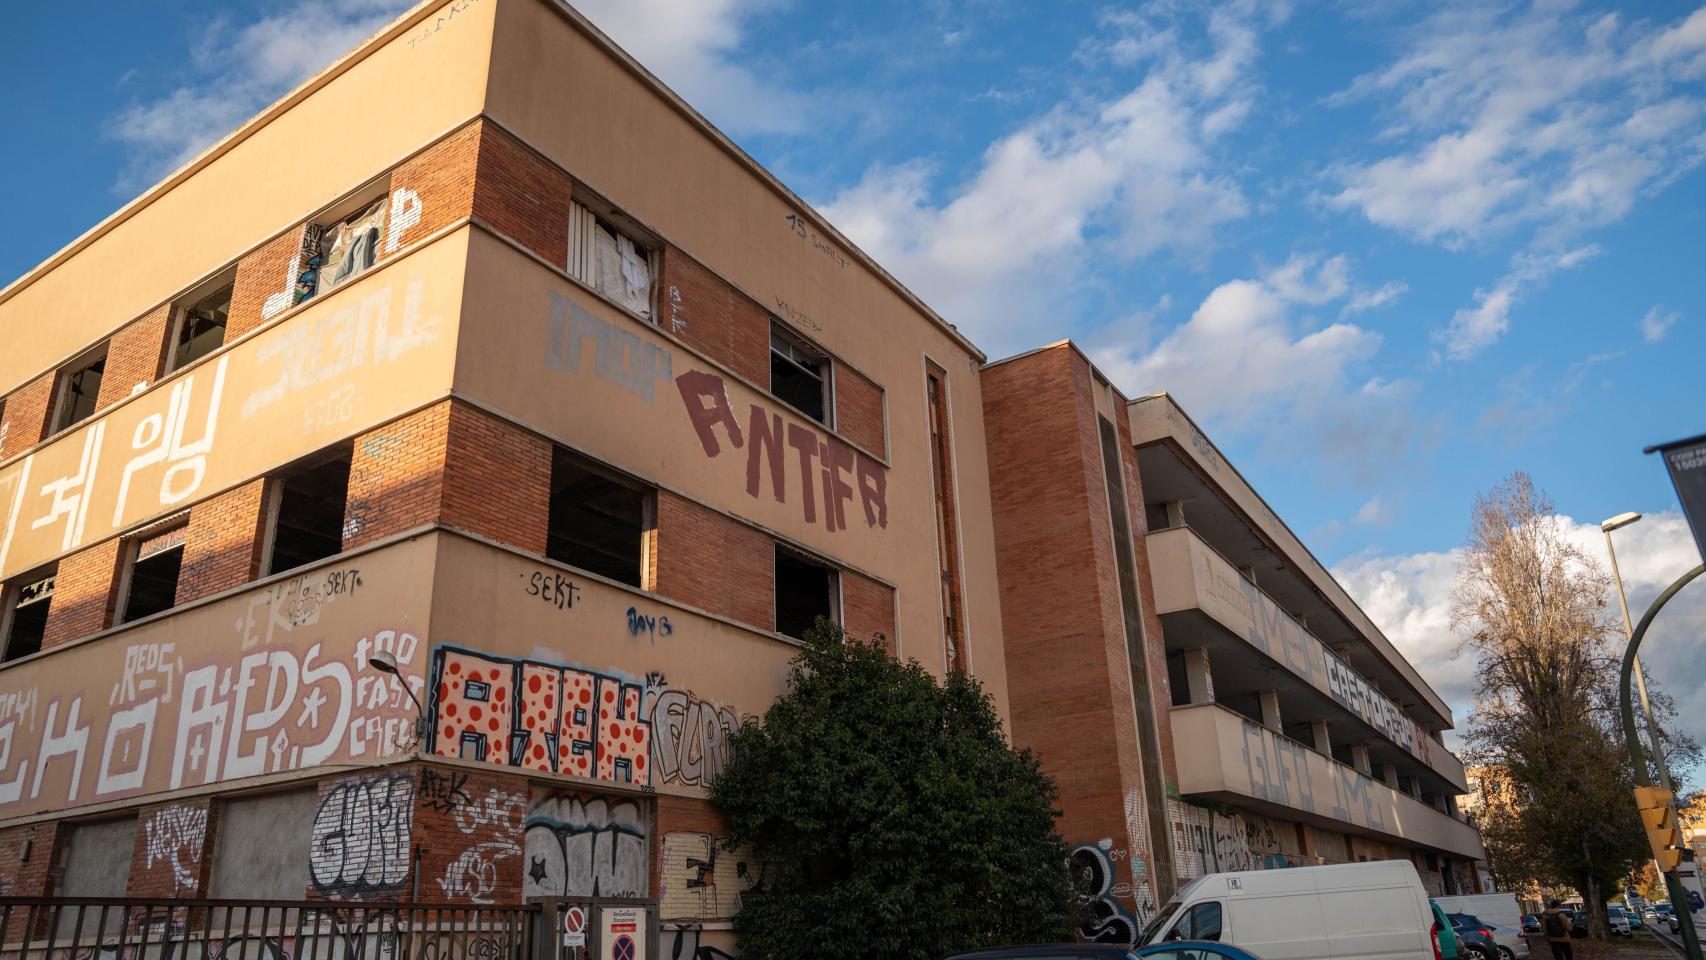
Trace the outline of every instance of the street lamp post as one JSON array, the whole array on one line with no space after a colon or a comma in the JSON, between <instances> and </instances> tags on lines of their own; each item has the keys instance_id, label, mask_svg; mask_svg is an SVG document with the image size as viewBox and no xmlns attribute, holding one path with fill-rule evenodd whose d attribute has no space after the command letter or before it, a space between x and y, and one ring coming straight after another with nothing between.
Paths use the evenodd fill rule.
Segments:
<instances>
[{"instance_id":1,"label":"street lamp post","mask_svg":"<svg viewBox=\"0 0 1706 960\"><path fill-rule=\"evenodd\" d=\"M1634 677L1646 723L1654 762L1663 788L1674 795L1674 786L1668 770L1659 729L1650 701L1642 667L1639 658L1635 656L1632 663ZM1601 524L1622 613L1627 639L1633 639L1634 629L1611 535L1613 531L1632 524L1642 519L1642 513L1627 512L1605 520Z\"/></svg>"}]
</instances>

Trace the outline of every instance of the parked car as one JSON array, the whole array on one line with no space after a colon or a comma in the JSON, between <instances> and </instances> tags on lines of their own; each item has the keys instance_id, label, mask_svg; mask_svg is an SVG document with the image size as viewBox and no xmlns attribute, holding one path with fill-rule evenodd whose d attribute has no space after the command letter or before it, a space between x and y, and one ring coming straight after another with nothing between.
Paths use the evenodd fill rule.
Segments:
<instances>
[{"instance_id":1,"label":"parked car","mask_svg":"<svg viewBox=\"0 0 1706 960\"><path fill-rule=\"evenodd\" d=\"M1625 904L1621 908L1628 919L1632 928L1637 930L1644 929L1645 922L1641 911Z\"/></svg>"},{"instance_id":2,"label":"parked car","mask_svg":"<svg viewBox=\"0 0 1706 960\"><path fill-rule=\"evenodd\" d=\"M1460 960L1466 957L1476 960L1500 960L1501 947L1494 938L1493 931L1476 917L1469 915L1452 913L1447 915L1451 922L1453 930L1461 945Z\"/></svg>"},{"instance_id":3,"label":"parked car","mask_svg":"<svg viewBox=\"0 0 1706 960\"><path fill-rule=\"evenodd\" d=\"M1480 919L1490 929L1500 948L1498 956L1504 960L1529 960L1529 945L1523 934L1524 928L1521 911L1514 893L1499 893L1435 897L1435 901L1448 913L1469 915Z\"/></svg>"},{"instance_id":4,"label":"parked car","mask_svg":"<svg viewBox=\"0 0 1706 960\"><path fill-rule=\"evenodd\" d=\"M1431 934L1435 922L1427 895L1413 864L1405 859L1286 869L1209 874L1188 883L1173 896L1144 931L1140 941L1146 946L1205 938L1199 931L1219 930L1218 941L1255 954L1286 958L1334 958L1338 960L1433 960L1436 954Z\"/></svg>"},{"instance_id":5,"label":"parked car","mask_svg":"<svg viewBox=\"0 0 1706 960\"><path fill-rule=\"evenodd\" d=\"M1463 956L1465 952L1450 920L1438 901L1430 898L1429 903L1430 914L1432 922L1430 931L1437 960L1468 960Z\"/></svg>"},{"instance_id":6,"label":"parked car","mask_svg":"<svg viewBox=\"0 0 1706 960\"><path fill-rule=\"evenodd\" d=\"M945 960L1130 960L1135 955L1124 945L1093 943L1072 943L1074 944L1024 945L989 948L953 955Z\"/></svg>"},{"instance_id":7,"label":"parked car","mask_svg":"<svg viewBox=\"0 0 1706 960\"><path fill-rule=\"evenodd\" d=\"M1179 940L1143 947L1137 951L1136 956L1148 960L1260 960L1254 955L1234 945L1210 941Z\"/></svg>"},{"instance_id":8,"label":"parked car","mask_svg":"<svg viewBox=\"0 0 1706 960\"><path fill-rule=\"evenodd\" d=\"M1521 925L1524 936L1529 935L1538 934L1542 932L1540 917L1536 914L1524 914L1521 919Z\"/></svg>"},{"instance_id":9,"label":"parked car","mask_svg":"<svg viewBox=\"0 0 1706 960\"><path fill-rule=\"evenodd\" d=\"M1607 906L1607 920L1609 932L1626 937L1633 937L1633 932L1627 916L1619 906Z\"/></svg>"}]
</instances>

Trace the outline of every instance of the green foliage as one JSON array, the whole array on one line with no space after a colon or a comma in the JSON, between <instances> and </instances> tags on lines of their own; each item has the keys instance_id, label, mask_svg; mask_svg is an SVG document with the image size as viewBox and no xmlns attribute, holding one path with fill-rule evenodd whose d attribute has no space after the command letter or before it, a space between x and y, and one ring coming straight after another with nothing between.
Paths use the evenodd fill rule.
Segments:
<instances>
[{"instance_id":1,"label":"green foliage","mask_svg":"<svg viewBox=\"0 0 1706 960\"><path fill-rule=\"evenodd\" d=\"M750 842L765 871L761 885L746 895L735 923L743 960L935 958L963 949L999 944L1069 940L1072 902L1065 845L1054 829L1056 789L1028 752L1014 752L1003 738L993 703L975 681L954 673L941 685L914 661L901 664L876 645L850 640L835 624L820 620L791 666L788 692L771 706L761 723L750 722L733 737L731 762L713 786L713 800L732 820L731 847Z\"/></svg>"}]
</instances>

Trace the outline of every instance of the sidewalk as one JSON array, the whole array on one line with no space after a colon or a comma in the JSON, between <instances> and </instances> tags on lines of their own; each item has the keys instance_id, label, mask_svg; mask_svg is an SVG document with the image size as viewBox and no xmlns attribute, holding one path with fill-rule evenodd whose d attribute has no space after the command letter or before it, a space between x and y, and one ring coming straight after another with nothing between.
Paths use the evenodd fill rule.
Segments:
<instances>
[{"instance_id":1,"label":"sidewalk","mask_svg":"<svg viewBox=\"0 0 1706 960\"><path fill-rule=\"evenodd\" d=\"M1681 947L1674 947L1661 942L1649 931L1637 931L1632 939L1615 937L1607 943L1588 939L1579 939L1572 941L1575 960L1673 960L1682 955ZM1551 950L1543 936L1529 936L1530 960L1551 960Z\"/></svg>"}]
</instances>

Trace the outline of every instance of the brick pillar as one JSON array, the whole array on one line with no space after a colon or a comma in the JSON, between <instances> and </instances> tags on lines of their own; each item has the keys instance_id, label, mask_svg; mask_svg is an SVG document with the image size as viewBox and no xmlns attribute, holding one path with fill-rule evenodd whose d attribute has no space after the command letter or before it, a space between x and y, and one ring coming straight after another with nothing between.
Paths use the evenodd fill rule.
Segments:
<instances>
[{"instance_id":1,"label":"brick pillar","mask_svg":"<svg viewBox=\"0 0 1706 960\"><path fill-rule=\"evenodd\" d=\"M380 246L381 259L395 254L402 246L429 235L449 223L469 215L473 209L476 182L475 171L483 121L475 120L396 168L392 173L385 234Z\"/></svg>"},{"instance_id":2,"label":"brick pillar","mask_svg":"<svg viewBox=\"0 0 1706 960\"><path fill-rule=\"evenodd\" d=\"M0 459L8 458L33 446L45 437L58 373L54 371L42 375L6 396L2 419L0 419Z\"/></svg>"},{"instance_id":3,"label":"brick pillar","mask_svg":"<svg viewBox=\"0 0 1706 960\"><path fill-rule=\"evenodd\" d=\"M553 443L536 434L463 403L454 403L450 412L448 446L444 462L442 518L444 523L535 554L546 552Z\"/></svg>"},{"instance_id":4,"label":"brick pillar","mask_svg":"<svg viewBox=\"0 0 1706 960\"><path fill-rule=\"evenodd\" d=\"M834 424L837 432L880 457L886 455L885 405L883 389L874 382L848 367L837 364L833 370Z\"/></svg>"},{"instance_id":5,"label":"brick pillar","mask_svg":"<svg viewBox=\"0 0 1706 960\"><path fill-rule=\"evenodd\" d=\"M197 899L207 897L216 829L217 806L210 796L141 808L139 812L126 893L129 897Z\"/></svg>"},{"instance_id":6,"label":"brick pillar","mask_svg":"<svg viewBox=\"0 0 1706 960\"><path fill-rule=\"evenodd\" d=\"M656 522L656 592L662 596L726 616L764 630L774 630L774 542L769 536L696 503L662 490L657 493Z\"/></svg>"},{"instance_id":7,"label":"brick pillar","mask_svg":"<svg viewBox=\"0 0 1706 960\"><path fill-rule=\"evenodd\" d=\"M861 640L871 640L881 636L886 648L892 653L894 649L895 627L894 589L851 571L840 572L843 607L841 614L844 628L848 635Z\"/></svg>"},{"instance_id":8,"label":"brick pillar","mask_svg":"<svg viewBox=\"0 0 1706 960\"><path fill-rule=\"evenodd\" d=\"M445 401L377 428L353 441L342 547L347 550L436 520L440 513L451 402Z\"/></svg>"},{"instance_id":9,"label":"brick pillar","mask_svg":"<svg viewBox=\"0 0 1706 960\"><path fill-rule=\"evenodd\" d=\"M58 844L63 835L59 822L40 822L0 830L0 896L42 897L54 895L58 882ZM24 936L28 910L15 908L3 934L6 941L16 941ZM38 935L45 932L47 917L39 917L34 932Z\"/></svg>"},{"instance_id":10,"label":"brick pillar","mask_svg":"<svg viewBox=\"0 0 1706 960\"><path fill-rule=\"evenodd\" d=\"M45 626L42 646L44 650L96 633L112 626L117 600L116 583L123 539L114 538L69 555L59 560L54 594Z\"/></svg>"},{"instance_id":11,"label":"brick pillar","mask_svg":"<svg viewBox=\"0 0 1706 960\"><path fill-rule=\"evenodd\" d=\"M292 303L297 275L302 266L298 261L303 232L299 225L274 238L241 259L237 266L225 337L226 342L230 342L257 327L269 317L289 308ZM268 313L269 298L275 309Z\"/></svg>"},{"instance_id":12,"label":"brick pillar","mask_svg":"<svg viewBox=\"0 0 1706 960\"><path fill-rule=\"evenodd\" d=\"M175 603L181 605L252 581L259 576L264 530L266 480L258 479L197 504L190 512Z\"/></svg>"},{"instance_id":13,"label":"brick pillar","mask_svg":"<svg viewBox=\"0 0 1706 960\"><path fill-rule=\"evenodd\" d=\"M567 264L568 223L573 181L562 170L501 128L482 122L478 142L478 170L472 208L475 216L554 265Z\"/></svg>"},{"instance_id":14,"label":"brick pillar","mask_svg":"<svg viewBox=\"0 0 1706 960\"><path fill-rule=\"evenodd\" d=\"M416 807L416 779L413 769L397 767L319 781L315 833L320 838L308 845L309 877L305 898L337 900L415 900L417 844L414 835ZM419 892L427 896L424 882Z\"/></svg>"},{"instance_id":15,"label":"brick pillar","mask_svg":"<svg viewBox=\"0 0 1706 960\"><path fill-rule=\"evenodd\" d=\"M520 904L525 867L523 826L529 801L529 785L524 777L422 765L416 773L417 793L412 834L415 847L419 852L420 899L434 902Z\"/></svg>"},{"instance_id":16,"label":"brick pillar","mask_svg":"<svg viewBox=\"0 0 1706 960\"><path fill-rule=\"evenodd\" d=\"M161 374L168 339L171 333L172 304L167 303L123 327L110 338L103 376L97 400L97 410L101 410L131 395L139 385L145 386L154 382Z\"/></svg>"}]
</instances>

